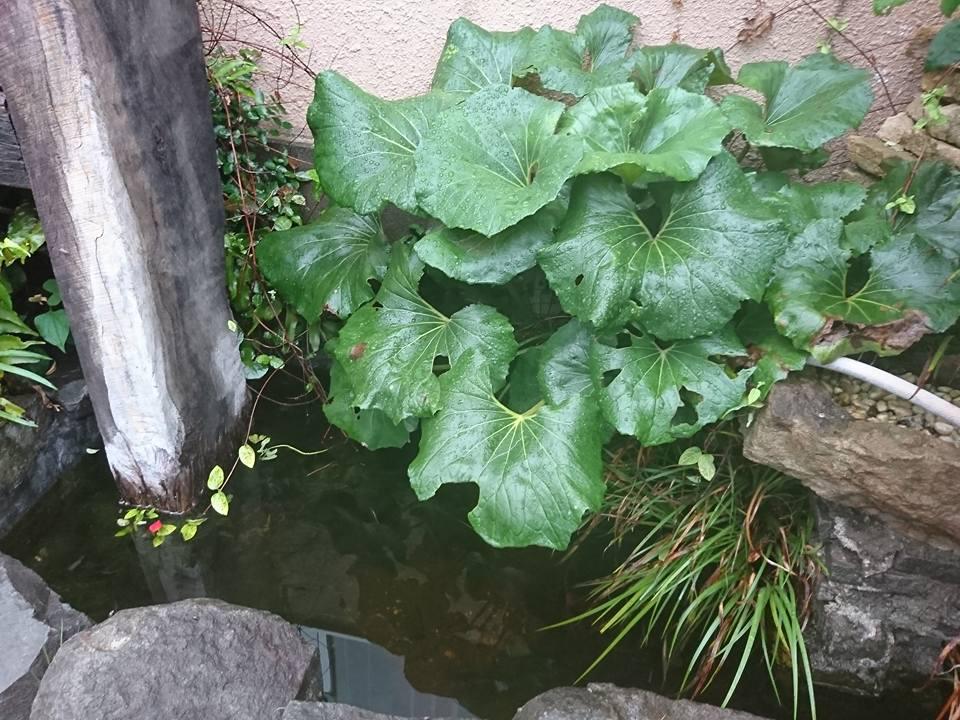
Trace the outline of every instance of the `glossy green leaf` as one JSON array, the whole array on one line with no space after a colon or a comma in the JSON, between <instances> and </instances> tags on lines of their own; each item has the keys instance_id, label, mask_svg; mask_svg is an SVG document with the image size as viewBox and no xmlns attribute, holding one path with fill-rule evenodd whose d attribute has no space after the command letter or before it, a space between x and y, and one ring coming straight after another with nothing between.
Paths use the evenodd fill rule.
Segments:
<instances>
[{"instance_id":1,"label":"glossy green leaf","mask_svg":"<svg viewBox=\"0 0 960 720\"><path fill-rule=\"evenodd\" d=\"M558 405L537 405L520 415L500 403L494 394L496 387L481 356L472 352L470 359L452 368L443 379L443 398L438 415L424 420L419 453L409 468L411 484L420 499L432 497L442 484L472 482L479 486L479 504L468 514L472 527L489 543L497 547L537 545L564 550L586 511L598 509L604 493L601 456L602 432L595 401L575 395Z\"/></svg>"},{"instance_id":2,"label":"glossy green leaf","mask_svg":"<svg viewBox=\"0 0 960 720\"><path fill-rule=\"evenodd\" d=\"M724 153L713 160L698 181L672 186L662 210L665 220L656 234L649 229L620 181L608 174L579 178L572 192L570 210L558 234L558 242L540 252L540 263L566 311L596 327L621 326L632 317L639 320L648 331L664 339L696 336L715 332L733 316L743 299L761 299L775 261L789 238L786 230L756 198L733 158Z\"/></svg>"},{"instance_id":3,"label":"glossy green leaf","mask_svg":"<svg viewBox=\"0 0 960 720\"><path fill-rule=\"evenodd\" d=\"M562 133L581 139L585 146L584 155L578 167L580 173L597 172L614 168L631 180L645 173L662 174L680 180L693 180L702 173L710 159L723 151L722 141L731 129L722 112L709 98L677 88L655 89L645 96L638 92L631 83L602 88L588 95L565 115L560 127Z\"/></svg>"},{"instance_id":4,"label":"glossy green leaf","mask_svg":"<svg viewBox=\"0 0 960 720\"><path fill-rule=\"evenodd\" d=\"M198 526L193 524L186 524L180 527L180 531L182 538L185 542L191 541L195 536L198 530Z\"/></svg>"},{"instance_id":5,"label":"glossy green leaf","mask_svg":"<svg viewBox=\"0 0 960 720\"><path fill-rule=\"evenodd\" d=\"M940 29L931 42L926 56L924 70L929 71L941 71L951 67L960 61L960 18L949 22Z\"/></svg>"},{"instance_id":6,"label":"glossy green leaf","mask_svg":"<svg viewBox=\"0 0 960 720\"><path fill-rule=\"evenodd\" d=\"M228 496L222 492L219 491L211 495L210 501L212 509L219 514L225 516L229 514L229 508L230 502Z\"/></svg>"},{"instance_id":7,"label":"glossy green leaf","mask_svg":"<svg viewBox=\"0 0 960 720\"><path fill-rule=\"evenodd\" d=\"M243 444L238 450L238 459L243 465L249 468L253 468L256 461L256 454L253 448L247 444Z\"/></svg>"},{"instance_id":8,"label":"glossy green leaf","mask_svg":"<svg viewBox=\"0 0 960 720\"><path fill-rule=\"evenodd\" d=\"M65 352L66 343L70 335L70 324L66 312L62 309L55 309L37 315L34 319L34 324L41 337L48 343L58 348L61 352Z\"/></svg>"},{"instance_id":9,"label":"glossy green leaf","mask_svg":"<svg viewBox=\"0 0 960 720\"><path fill-rule=\"evenodd\" d=\"M360 409L379 408L397 425L409 417L430 415L438 409L440 400L440 384L433 368L435 359L442 357L454 367L465 351L476 348L490 364L492 373L500 380L504 378L517 348L510 323L490 306L470 305L448 317L429 304L419 295L418 288L424 265L406 245L394 247L390 266L374 302L358 310L342 328L334 352L354 393L354 406Z\"/></svg>"},{"instance_id":10,"label":"glossy green leaf","mask_svg":"<svg viewBox=\"0 0 960 720\"><path fill-rule=\"evenodd\" d=\"M859 125L872 103L873 96L867 71L838 61L830 55L817 53L790 67L786 62L768 62L750 63L743 66L738 77L738 84L761 92L766 100L764 108L746 97L735 95L726 96L721 106L733 126L743 131L748 141L755 146L793 148L805 151L815 151L825 142Z\"/></svg>"},{"instance_id":11,"label":"glossy green leaf","mask_svg":"<svg viewBox=\"0 0 960 720\"><path fill-rule=\"evenodd\" d=\"M361 216L346 208L330 207L312 223L287 230L266 234L259 242L257 248L258 265L273 287L309 322L317 321L325 311L346 319L358 307L372 298L374 293L368 281L381 279L386 269L388 254L388 247L379 219L374 216Z\"/></svg>"},{"instance_id":12,"label":"glossy green leaf","mask_svg":"<svg viewBox=\"0 0 960 720\"><path fill-rule=\"evenodd\" d=\"M812 221L820 219L844 219L863 205L867 192L863 186L849 182L826 182L811 184L791 181L775 192L764 196L764 200L774 208L793 233L800 234Z\"/></svg>"},{"instance_id":13,"label":"glossy green leaf","mask_svg":"<svg viewBox=\"0 0 960 720\"><path fill-rule=\"evenodd\" d=\"M960 6L960 0L941 0L940 4L941 12L948 17L952 16Z\"/></svg>"},{"instance_id":14,"label":"glossy green leaf","mask_svg":"<svg viewBox=\"0 0 960 720\"><path fill-rule=\"evenodd\" d=\"M870 350L883 354L898 353L927 333L943 331L960 316L960 285L954 277L960 266L957 262L931 250L929 245L913 233L906 232L895 235L862 257L859 265L851 262L853 251L842 244L843 224L837 220L817 220L794 241L779 264L766 297L778 327L798 347L808 350L822 362L846 353Z\"/></svg>"},{"instance_id":15,"label":"glossy green leaf","mask_svg":"<svg viewBox=\"0 0 960 720\"><path fill-rule=\"evenodd\" d=\"M393 447L401 447L408 442L411 429L416 426L416 421L407 420L396 424L380 409L360 409L355 406L354 394L339 362L333 362L330 373L330 386L328 392L328 401L324 406L324 413L329 422L342 430L347 436L371 450Z\"/></svg>"},{"instance_id":16,"label":"glossy green leaf","mask_svg":"<svg viewBox=\"0 0 960 720\"><path fill-rule=\"evenodd\" d=\"M421 207L449 227L474 230L484 235L493 236L527 217L557 198L566 180L572 176L582 156L581 143L576 139L554 134L555 129L564 106L517 89L493 86L476 93L461 104L439 115L421 142L416 155L417 168L416 177L417 196Z\"/></svg>"},{"instance_id":17,"label":"glossy green leaf","mask_svg":"<svg viewBox=\"0 0 960 720\"><path fill-rule=\"evenodd\" d=\"M638 49L632 57L633 75L642 91L648 92L658 88L678 87L696 93L702 93L710 85L726 84L734 82L721 50L704 50L681 44L669 44L660 46L645 46Z\"/></svg>"},{"instance_id":18,"label":"glossy green leaf","mask_svg":"<svg viewBox=\"0 0 960 720\"><path fill-rule=\"evenodd\" d=\"M620 433L636 436L642 445L657 445L690 436L706 425L715 421L742 402L751 368L733 375L719 358L745 355L745 350L729 330L715 336L664 343L655 341L651 336L630 334L628 346L618 348L600 344L594 345L591 360L595 381L604 385L600 398L604 416Z\"/></svg>"},{"instance_id":19,"label":"glossy green leaf","mask_svg":"<svg viewBox=\"0 0 960 720\"><path fill-rule=\"evenodd\" d=\"M539 361L539 384L545 401L552 404L558 404L573 396L587 397L592 396L594 389L589 362L590 351L595 341L592 332L574 318L554 333L542 346Z\"/></svg>"},{"instance_id":20,"label":"glossy green leaf","mask_svg":"<svg viewBox=\"0 0 960 720\"><path fill-rule=\"evenodd\" d=\"M761 389L760 399L766 395L774 384L786 378L790 371L802 370L808 358L807 353L797 349L789 340L779 333L767 305L751 302L746 304L735 320L735 328L737 335L747 348L754 370L750 378L750 384Z\"/></svg>"},{"instance_id":21,"label":"glossy green leaf","mask_svg":"<svg viewBox=\"0 0 960 720\"><path fill-rule=\"evenodd\" d=\"M535 265L537 252L553 240L555 230L566 212L568 193L561 193L560 197L527 218L491 237L469 230L439 228L428 233L415 245L416 254L427 264L440 270L449 277L469 283L503 284Z\"/></svg>"},{"instance_id":22,"label":"glossy green leaf","mask_svg":"<svg viewBox=\"0 0 960 720\"><path fill-rule=\"evenodd\" d=\"M528 27L515 32L489 32L462 17L453 23L448 30L446 42L433 78L432 87L443 91L461 93L471 93L492 85L511 86L513 78L525 69L530 42L536 33Z\"/></svg>"},{"instance_id":23,"label":"glossy green leaf","mask_svg":"<svg viewBox=\"0 0 960 720\"><path fill-rule=\"evenodd\" d=\"M531 41L527 61L530 71L538 75L541 85L548 90L569 95L575 98L582 97L594 89L628 81L632 66L626 54L633 39L634 28L639 22L635 16L622 10L605 5L600 6L580 19L576 32L571 33L544 26Z\"/></svg>"},{"instance_id":24,"label":"glossy green leaf","mask_svg":"<svg viewBox=\"0 0 960 720\"><path fill-rule=\"evenodd\" d=\"M225 474L223 468L219 465L215 465L209 474L207 481L207 486L210 490L217 491L222 487L225 481Z\"/></svg>"},{"instance_id":25,"label":"glossy green leaf","mask_svg":"<svg viewBox=\"0 0 960 720\"><path fill-rule=\"evenodd\" d=\"M457 96L434 92L423 96L394 101L382 100L365 92L350 81L335 72L325 71L317 76L314 100L308 112L308 122L315 140L317 173L326 194L338 205L351 208L362 215L376 212L389 202L411 213L418 209L414 193L414 154L433 117L457 101Z\"/></svg>"}]
</instances>

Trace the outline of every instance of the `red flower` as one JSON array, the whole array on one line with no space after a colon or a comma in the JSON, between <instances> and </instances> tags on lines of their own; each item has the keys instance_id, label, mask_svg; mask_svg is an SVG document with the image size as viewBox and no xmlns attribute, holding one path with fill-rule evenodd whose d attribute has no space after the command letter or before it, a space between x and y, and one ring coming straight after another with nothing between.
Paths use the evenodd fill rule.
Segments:
<instances>
[{"instance_id":1,"label":"red flower","mask_svg":"<svg viewBox=\"0 0 960 720\"><path fill-rule=\"evenodd\" d=\"M161 520L158 519L148 526L149 533L155 534L161 529L163 524Z\"/></svg>"}]
</instances>

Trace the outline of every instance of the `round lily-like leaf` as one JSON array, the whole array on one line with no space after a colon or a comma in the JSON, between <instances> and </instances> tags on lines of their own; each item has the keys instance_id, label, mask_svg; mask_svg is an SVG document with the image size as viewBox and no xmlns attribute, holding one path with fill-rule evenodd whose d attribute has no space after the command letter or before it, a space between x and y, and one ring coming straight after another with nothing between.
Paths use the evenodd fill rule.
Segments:
<instances>
[{"instance_id":1,"label":"round lily-like leaf","mask_svg":"<svg viewBox=\"0 0 960 720\"><path fill-rule=\"evenodd\" d=\"M745 356L745 350L728 328L718 335L669 343L657 342L652 336L630 334L628 346L617 348L598 343L592 348L591 363L595 381L603 386L599 399L604 416L621 434L634 435L644 445L657 445L690 436L706 425L717 420L727 412L741 405L752 369L742 370L732 377L720 357Z\"/></svg>"},{"instance_id":2,"label":"round lily-like leaf","mask_svg":"<svg viewBox=\"0 0 960 720\"><path fill-rule=\"evenodd\" d=\"M543 88L547 90L568 95L575 99L583 96L594 89L628 81L632 65L627 54L633 39L634 29L640 22L635 16L622 10L601 4L597 9L581 18L575 33L560 31L548 26L541 28L531 42L526 63L530 72L536 73Z\"/></svg>"},{"instance_id":3,"label":"round lily-like leaf","mask_svg":"<svg viewBox=\"0 0 960 720\"><path fill-rule=\"evenodd\" d=\"M511 86L513 78L525 69L530 43L535 33L530 27L514 32L490 32L461 17L451 24L432 83L432 88L457 93L472 93L492 85Z\"/></svg>"},{"instance_id":4,"label":"round lily-like leaf","mask_svg":"<svg viewBox=\"0 0 960 720\"><path fill-rule=\"evenodd\" d=\"M412 487L420 499L432 497L442 484L469 482L479 485L479 502L469 515L470 523L485 541L497 547L538 545L560 550L566 548L585 511L599 509L604 490L601 454L603 435L595 401L576 395L557 405L538 404L523 413L514 412L499 402L494 394L496 386L481 355L471 352L471 359L455 366L442 378L444 397L438 415L424 420L419 453L408 470Z\"/></svg>"},{"instance_id":5,"label":"round lily-like leaf","mask_svg":"<svg viewBox=\"0 0 960 720\"><path fill-rule=\"evenodd\" d=\"M508 320L489 306L471 305L447 317L419 296L418 287L424 265L408 246L401 244L394 247L389 268L374 302L359 309L342 328L334 352L354 393L353 405L360 409L378 408L397 425L410 417L429 415L438 409L440 398L440 384L432 366L438 357L444 357L453 368L466 350L477 349L486 359L494 378L503 379L517 350L512 328Z\"/></svg>"},{"instance_id":6,"label":"round lily-like leaf","mask_svg":"<svg viewBox=\"0 0 960 720\"><path fill-rule=\"evenodd\" d=\"M774 209L793 233L800 234L813 221L821 219L844 219L863 205L867 193L865 188L857 183L847 182L825 182L813 184L798 182L788 182L775 192L761 196Z\"/></svg>"},{"instance_id":7,"label":"round lily-like leaf","mask_svg":"<svg viewBox=\"0 0 960 720\"><path fill-rule=\"evenodd\" d=\"M422 208L449 227L473 230L488 236L493 236L534 213L557 197L567 179L571 177L582 156L581 143L576 139L555 134L555 129L564 106L518 89L491 86L473 95L459 105L440 114L422 140L416 154L416 181L417 197Z\"/></svg>"},{"instance_id":8,"label":"round lily-like leaf","mask_svg":"<svg viewBox=\"0 0 960 720\"><path fill-rule=\"evenodd\" d=\"M602 88L593 92L566 113L560 125L561 132L582 139L585 146L584 156L577 169L581 173L597 172L615 168L629 180L635 180L644 173L662 174L680 180L693 180L699 176L712 158L723 150L722 141L731 129L722 112L709 98L677 88L656 89L644 96L631 83Z\"/></svg>"},{"instance_id":9,"label":"round lily-like leaf","mask_svg":"<svg viewBox=\"0 0 960 720\"><path fill-rule=\"evenodd\" d=\"M907 232L894 235L852 263L853 251L842 242L843 226L840 220L817 220L791 244L777 268L766 297L778 328L799 347L810 352L820 361L827 361L843 354L870 350L883 354L895 354L910 346L926 333L943 331L955 322L960 314L960 285L955 278L960 266L956 260L932 251L929 245L915 234Z\"/></svg>"},{"instance_id":10,"label":"round lily-like leaf","mask_svg":"<svg viewBox=\"0 0 960 720\"><path fill-rule=\"evenodd\" d=\"M733 79L721 49L708 50L700 49L681 44L669 44L660 46L645 46L638 49L631 58L633 67L633 76L637 81L641 90L648 92L658 88L678 87L696 93L702 94L707 86L732 83Z\"/></svg>"},{"instance_id":11,"label":"round lily-like leaf","mask_svg":"<svg viewBox=\"0 0 960 720\"><path fill-rule=\"evenodd\" d=\"M553 241L555 230L565 214L569 195L563 191L558 198L527 218L491 237L469 230L440 228L430 232L415 244L415 251L425 263L440 270L449 277L469 283L503 284L535 265L537 252Z\"/></svg>"},{"instance_id":12,"label":"round lily-like leaf","mask_svg":"<svg viewBox=\"0 0 960 720\"><path fill-rule=\"evenodd\" d=\"M859 125L873 101L868 72L818 52L806 58L791 68L786 62L768 62L750 63L743 66L738 77L738 84L761 92L767 101L763 108L754 101L739 95L726 96L721 106L733 126L743 131L748 141L757 147L784 147L807 151L814 151L827 141Z\"/></svg>"},{"instance_id":13,"label":"round lily-like leaf","mask_svg":"<svg viewBox=\"0 0 960 720\"><path fill-rule=\"evenodd\" d=\"M558 242L542 250L538 260L566 311L597 327L622 327L629 318L637 319L646 330L664 339L694 337L715 332L730 320L744 299L760 300L767 285L774 262L788 241L788 230L757 199L733 157L724 152L710 163L696 182L674 185L660 211L665 220L656 234L648 228L620 180L607 174L578 178L572 193L570 209L558 233Z\"/></svg>"},{"instance_id":14,"label":"round lily-like leaf","mask_svg":"<svg viewBox=\"0 0 960 720\"><path fill-rule=\"evenodd\" d=\"M386 269L389 249L379 220L376 216L361 216L346 208L331 207L310 224L267 234L259 241L256 252L259 267L274 288L309 322L319 319L325 311L345 318L374 296L369 280L382 278Z\"/></svg>"},{"instance_id":15,"label":"round lily-like leaf","mask_svg":"<svg viewBox=\"0 0 960 720\"><path fill-rule=\"evenodd\" d=\"M333 362L330 373L330 386L328 392L328 401L322 408L329 422L339 428L349 437L371 450L403 446L407 444L411 430L416 427L417 420L413 418L400 423L395 423L380 409L360 409L355 406L354 395L339 362Z\"/></svg>"},{"instance_id":16,"label":"round lily-like leaf","mask_svg":"<svg viewBox=\"0 0 960 720\"><path fill-rule=\"evenodd\" d=\"M308 113L308 122L315 139L317 173L324 190L338 205L349 207L362 214L374 213L389 202L409 212L417 212L414 192L414 154L426 129L437 114L457 101L457 95L434 92L423 96L395 101L382 100L365 92L338 73L328 71L317 75L314 98Z\"/></svg>"}]
</instances>

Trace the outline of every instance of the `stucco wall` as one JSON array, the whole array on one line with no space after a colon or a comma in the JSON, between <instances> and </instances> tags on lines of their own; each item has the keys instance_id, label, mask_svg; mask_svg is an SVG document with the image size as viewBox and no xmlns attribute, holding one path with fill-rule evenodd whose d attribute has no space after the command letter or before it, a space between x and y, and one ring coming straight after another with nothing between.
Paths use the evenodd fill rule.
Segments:
<instances>
[{"instance_id":1,"label":"stucco wall","mask_svg":"<svg viewBox=\"0 0 960 720\"><path fill-rule=\"evenodd\" d=\"M247 0L242 5L276 28L286 30L302 24L301 36L310 48L305 55L314 70L331 68L340 71L366 90L390 99L426 92L450 22L462 15L490 30L511 30L527 24L536 27L548 23L561 29L573 29L580 15L593 9L598 2L591 0ZM935 0L915 0L882 19L871 14L871 0L786 0L777 3L760 0L623 0L613 3L641 17L638 42L659 45L674 40L701 47L722 47L735 71L745 61L782 58L793 61L817 50L817 43L832 34L811 7L825 16L850 20L846 33L875 59L896 104L904 105L916 94L921 61L916 51L910 52L913 38L921 27L935 28L942 23ZM218 21L228 36L257 39L270 46L278 44L249 13L236 7L225 16L225 0L203 0L205 25ZM301 122L312 93L308 78L295 72L282 94L295 123ZM749 19L772 13L776 14L771 30L756 40L737 41ZM850 44L835 36L832 41L837 55L859 65L867 64ZM879 84L873 114L874 122L892 111Z\"/></svg>"}]
</instances>

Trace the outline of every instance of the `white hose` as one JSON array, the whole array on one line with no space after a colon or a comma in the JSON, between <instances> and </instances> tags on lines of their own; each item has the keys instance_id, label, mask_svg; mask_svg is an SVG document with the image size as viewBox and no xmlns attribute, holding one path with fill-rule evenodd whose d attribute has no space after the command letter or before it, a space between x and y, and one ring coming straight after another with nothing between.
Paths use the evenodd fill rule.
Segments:
<instances>
[{"instance_id":1,"label":"white hose","mask_svg":"<svg viewBox=\"0 0 960 720\"><path fill-rule=\"evenodd\" d=\"M825 364L821 364L812 358L808 359L809 364L843 374L871 384L891 394L908 401L933 414L956 427L960 427L960 407L953 404L897 376L875 367L848 357L842 357Z\"/></svg>"}]
</instances>

